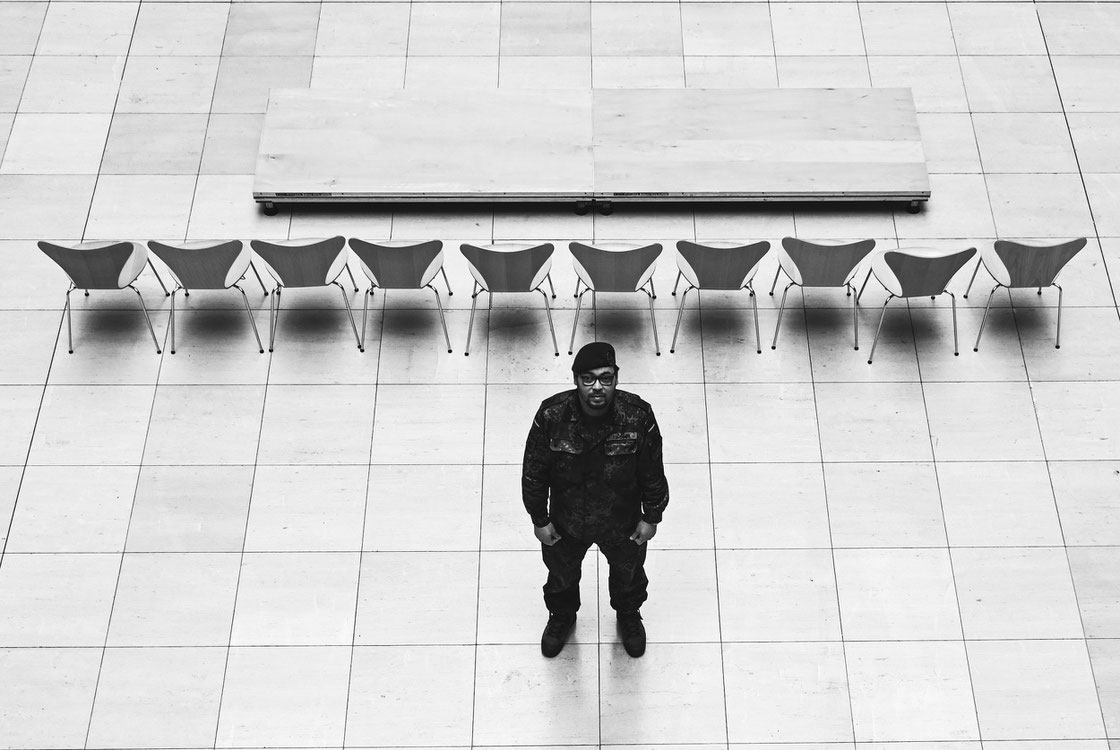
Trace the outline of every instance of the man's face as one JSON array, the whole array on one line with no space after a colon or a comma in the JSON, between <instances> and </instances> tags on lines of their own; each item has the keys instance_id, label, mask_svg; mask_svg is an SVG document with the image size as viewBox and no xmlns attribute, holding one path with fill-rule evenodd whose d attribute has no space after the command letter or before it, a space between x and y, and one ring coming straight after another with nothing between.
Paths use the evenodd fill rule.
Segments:
<instances>
[{"instance_id":1,"label":"man's face","mask_svg":"<svg viewBox=\"0 0 1120 750\"><path fill-rule=\"evenodd\" d=\"M578 374L574 378L581 406L585 413L595 416L603 414L610 406L613 400L617 383L617 369L609 365L589 371Z\"/></svg>"}]
</instances>

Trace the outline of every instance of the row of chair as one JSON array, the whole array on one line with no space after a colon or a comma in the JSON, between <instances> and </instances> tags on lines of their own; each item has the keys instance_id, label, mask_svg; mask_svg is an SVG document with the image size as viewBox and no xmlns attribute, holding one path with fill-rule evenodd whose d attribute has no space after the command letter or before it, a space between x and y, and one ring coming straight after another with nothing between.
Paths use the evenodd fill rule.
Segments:
<instances>
[{"instance_id":1,"label":"row of chair","mask_svg":"<svg viewBox=\"0 0 1120 750\"><path fill-rule=\"evenodd\" d=\"M149 266L171 301L169 324L172 354L175 350L175 293L203 289L236 289L240 292L261 352L265 351L241 282L251 269L270 301L269 352L274 350L280 296L284 289L338 286L359 347L364 352L369 297L378 289L430 289L434 294L449 354L452 349L440 295L431 282L441 273L449 295L453 294L443 267L443 242L374 242L339 236L318 240L250 241L251 252L241 241L180 243L88 242L70 246L41 241L37 245L65 271L71 280L65 303L69 348L73 352L70 293L82 289L131 289L137 294L158 354L160 346L140 292L132 283ZM790 287L843 288L852 299L854 349L858 350L858 303L872 275L888 291L868 360L871 364L888 305L892 299L949 294L953 302L954 354L958 354L956 300L946 285L978 251L902 248L876 252L874 239L847 243L816 243L786 236L777 250L778 268L769 292L772 297L781 274L789 279L782 293L771 349L775 349ZM540 292L544 303L556 356L560 355L544 282L556 298L550 275L554 244L463 244L459 247L474 280L465 352L468 356L479 294ZM593 245L573 241L569 245L577 277L575 317L568 352L573 350L583 296L590 291L594 310L597 292L642 292L648 296L656 353L661 355L655 318L653 272L663 249L659 243L643 245L612 243ZM685 278L670 352L674 352L688 294L692 290L732 291L746 290L751 294L757 352L762 351L753 278L772 247L767 240L748 244L677 242L678 273L672 295ZM1060 244L1038 246L1000 240L982 253L964 294L966 298L981 264L996 281L987 302L974 349L978 348L993 295L999 289L1056 287L1059 291L1056 347L1060 345L1062 289L1054 281L1064 266L1086 245L1085 237ZM360 334L345 290L337 280L346 271L356 291L360 291L348 264L348 245L371 283L364 296ZM170 292L147 255L148 248L173 275L175 286ZM253 263L253 252L264 264L275 285L270 293ZM857 293L853 282L866 266L866 277Z\"/></svg>"}]
</instances>

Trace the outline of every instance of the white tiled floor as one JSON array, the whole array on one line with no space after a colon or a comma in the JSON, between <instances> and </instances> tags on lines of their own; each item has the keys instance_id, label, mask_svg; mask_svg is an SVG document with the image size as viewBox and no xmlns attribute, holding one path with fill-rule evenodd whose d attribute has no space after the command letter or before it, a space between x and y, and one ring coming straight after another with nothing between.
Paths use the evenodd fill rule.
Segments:
<instances>
[{"instance_id":1,"label":"white tiled floor","mask_svg":"<svg viewBox=\"0 0 1120 750\"><path fill-rule=\"evenodd\" d=\"M0 1L0 749L133 748L618 747L762 750L1120 750L1120 321L1111 273L1120 272L1120 2L611 2L66 2ZM362 91L385 86L912 86L932 176L933 200L918 216L888 207L626 208L581 218L567 208L303 209L263 217L249 197L267 87L309 85ZM961 356L954 357L947 301L892 305L872 367L864 359L884 295L871 284L859 315L862 351L852 351L849 300L836 292L791 293L776 350L770 350L779 299L766 294L775 263L767 260L756 281L763 354L756 354L749 297L717 294L689 300L675 354L657 356L642 300L603 296L597 321L583 310L576 345L597 336L618 346L623 383L653 402L663 429L673 499L650 553L649 652L636 662L620 649L605 595L605 564L586 562L583 607L569 647L553 662L539 656L543 567L518 496L521 444L537 401L566 385L569 357L554 357L539 297L500 298L476 316L470 357L462 357L471 298L459 241L544 240L556 242L554 320L563 350L575 316L566 240L770 239L792 235L952 247L985 246L997 237L1043 241L1086 235L1090 244L1065 271L1062 349L1053 348L1056 294L997 294L979 353L971 351L989 279L959 301ZM177 354L156 355L134 299L105 293L74 299L75 354L65 352L64 277L35 249L34 240L284 238L337 233L373 238L443 238L454 296L444 298L454 353L446 354L431 295L395 292L372 299L366 353L359 353L336 291L285 294L275 353L259 355L239 299L200 292L180 301ZM671 250L656 271L658 330L666 351L675 315ZM160 337L166 337L169 305L150 273L139 280ZM269 306L251 279L247 288L262 332Z\"/></svg>"}]
</instances>

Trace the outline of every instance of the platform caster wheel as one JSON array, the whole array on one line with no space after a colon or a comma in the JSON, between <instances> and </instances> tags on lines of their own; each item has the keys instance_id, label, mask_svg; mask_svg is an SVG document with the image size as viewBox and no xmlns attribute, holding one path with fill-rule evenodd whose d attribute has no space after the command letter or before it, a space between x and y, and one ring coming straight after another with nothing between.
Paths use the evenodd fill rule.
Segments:
<instances>
[{"instance_id":1,"label":"platform caster wheel","mask_svg":"<svg viewBox=\"0 0 1120 750\"><path fill-rule=\"evenodd\" d=\"M918 201L911 201L907 208L908 213L912 214L916 214L920 212L921 208L921 203Z\"/></svg>"},{"instance_id":2,"label":"platform caster wheel","mask_svg":"<svg viewBox=\"0 0 1120 750\"><path fill-rule=\"evenodd\" d=\"M278 210L275 204L271 202L264 202L262 206L263 213L268 216L274 216L278 214Z\"/></svg>"},{"instance_id":3,"label":"platform caster wheel","mask_svg":"<svg viewBox=\"0 0 1120 750\"><path fill-rule=\"evenodd\" d=\"M589 210L588 202L582 201L577 201L575 205L575 214L582 216L588 214Z\"/></svg>"},{"instance_id":4,"label":"platform caster wheel","mask_svg":"<svg viewBox=\"0 0 1120 750\"><path fill-rule=\"evenodd\" d=\"M599 214L605 216L613 214L613 208L610 201L606 201L599 204Z\"/></svg>"}]
</instances>

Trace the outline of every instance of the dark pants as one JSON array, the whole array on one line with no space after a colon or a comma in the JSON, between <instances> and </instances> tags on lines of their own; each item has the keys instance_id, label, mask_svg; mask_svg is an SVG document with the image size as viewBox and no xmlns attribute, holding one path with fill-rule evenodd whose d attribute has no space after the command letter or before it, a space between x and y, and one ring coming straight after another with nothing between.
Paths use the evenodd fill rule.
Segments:
<instances>
[{"instance_id":1,"label":"dark pants","mask_svg":"<svg viewBox=\"0 0 1120 750\"><path fill-rule=\"evenodd\" d=\"M546 607L553 614L574 614L580 607L579 585L584 557L593 542L578 539L558 529L563 538L552 546L542 545L542 556L548 571L548 578L543 588ZM623 538L616 540L594 542L606 558L609 566L608 586L611 607L617 611L628 612L637 611L647 597L648 581L644 569L647 545Z\"/></svg>"}]
</instances>

